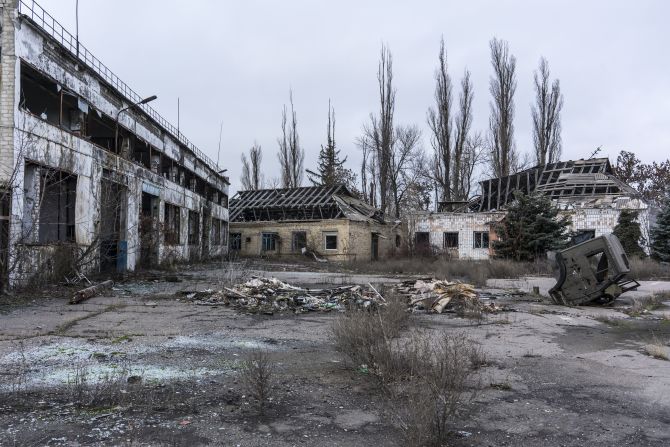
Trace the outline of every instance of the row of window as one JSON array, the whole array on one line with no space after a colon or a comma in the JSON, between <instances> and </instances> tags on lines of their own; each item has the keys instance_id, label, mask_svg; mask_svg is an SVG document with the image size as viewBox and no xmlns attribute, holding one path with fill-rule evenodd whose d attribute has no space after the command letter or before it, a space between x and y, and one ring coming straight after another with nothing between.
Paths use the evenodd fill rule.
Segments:
<instances>
[{"instance_id":1,"label":"row of window","mask_svg":"<svg viewBox=\"0 0 670 447\"><path fill-rule=\"evenodd\" d=\"M273 232L266 232L261 234L261 250L265 252L277 250L277 246L280 242L280 238L278 234ZM291 233L291 251L295 253L300 253L302 249L307 247L307 235L306 231L296 231ZM338 237L337 232L323 232L323 250L332 251L338 250ZM242 249L242 233L230 233L230 249L238 251ZM244 242L247 244L251 243L251 237L246 237Z\"/></svg>"},{"instance_id":2,"label":"row of window","mask_svg":"<svg viewBox=\"0 0 670 447\"><path fill-rule=\"evenodd\" d=\"M180 223L181 213L179 207L165 202L164 207L164 226L163 230L164 238L165 245L180 245ZM212 217L210 231L210 242L212 246L227 245L227 223L223 220ZM200 243L200 214L190 210L188 212L188 245L195 245Z\"/></svg>"},{"instance_id":3,"label":"row of window","mask_svg":"<svg viewBox=\"0 0 670 447\"><path fill-rule=\"evenodd\" d=\"M459 249L459 232L443 232L443 248L448 249ZM474 231L473 234L473 248L489 248L489 232L483 231Z\"/></svg>"},{"instance_id":4,"label":"row of window","mask_svg":"<svg viewBox=\"0 0 670 447\"><path fill-rule=\"evenodd\" d=\"M443 249L459 249L459 232L443 232ZM473 234L473 248L489 248L489 232L485 231L475 231ZM415 232L415 242L417 247L421 249L421 246L430 247L430 237L428 232Z\"/></svg>"},{"instance_id":5,"label":"row of window","mask_svg":"<svg viewBox=\"0 0 670 447\"><path fill-rule=\"evenodd\" d=\"M66 130L96 145L140 164L157 174L194 192L217 204L228 207L228 195L179 163L123 127L117 125L115 119L95 109L75 93L66 89L23 62L21 68L21 94L20 107L28 112L53 125Z\"/></svg>"}]
</instances>

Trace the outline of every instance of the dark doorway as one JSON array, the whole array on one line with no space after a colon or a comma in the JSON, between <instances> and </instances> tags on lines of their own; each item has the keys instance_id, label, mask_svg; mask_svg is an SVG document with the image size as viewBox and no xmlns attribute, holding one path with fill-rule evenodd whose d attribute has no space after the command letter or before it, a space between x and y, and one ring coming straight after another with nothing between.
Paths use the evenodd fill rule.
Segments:
<instances>
[{"instance_id":1,"label":"dark doorway","mask_svg":"<svg viewBox=\"0 0 670 447\"><path fill-rule=\"evenodd\" d=\"M158 208L159 204L159 198L143 191L141 206L139 228L140 250L140 257L139 264L144 267L155 266L158 262L158 255L159 241L157 225L159 212Z\"/></svg>"},{"instance_id":2,"label":"dark doorway","mask_svg":"<svg viewBox=\"0 0 670 447\"><path fill-rule=\"evenodd\" d=\"M415 232L415 253L419 255L431 255L430 244L430 236L428 232Z\"/></svg>"},{"instance_id":3,"label":"dark doorway","mask_svg":"<svg viewBox=\"0 0 670 447\"><path fill-rule=\"evenodd\" d=\"M125 186L110 179L105 177L104 172L101 183L100 250L100 271L104 272L123 271L127 268L126 243L126 222L127 196Z\"/></svg>"},{"instance_id":4,"label":"dark doorway","mask_svg":"<svg viewBox=\"0 0 670 447\"><path fill-rule=\"evenodd\" d=\"M0 192L0 292L4 292L8 287L8 268L7 264L8 260L9 238L10 210L11 210L10 189L1 189Z\"/></svg>"},{"instance_id":5,"label":"dark doorway","mask_svg":"<svg viewBox=\"0 0 670 447\"><path fill-rule=\"evenodd\" d=\"M378 260L379 237L378 233L371 233L371 259L375 261Z\"/></svg>"}]
</instances>

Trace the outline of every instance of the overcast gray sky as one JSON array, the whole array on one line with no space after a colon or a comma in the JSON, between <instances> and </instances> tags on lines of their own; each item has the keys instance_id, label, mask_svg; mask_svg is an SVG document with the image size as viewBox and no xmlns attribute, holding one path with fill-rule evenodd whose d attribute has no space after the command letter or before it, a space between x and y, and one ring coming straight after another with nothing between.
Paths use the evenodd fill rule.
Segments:
<instances>
[{"instance_id":1,"label":"overcast gray sky","mask_svg":"<svg viewBox=\"0 0 670 447\"><path fill-rule=\"evenodd\" d=\"M423 129L425 149L430 150L426 111L433 103L434 77L440 38L444 35L451 75L456 86L466 66L472 72L475 94L475 131L488 129L490 63L488 41L494 36L507 40L517 60L516 141L519 151L532 151L530 104L533 98L533 72L541 55L548 59L553 77L559 77L565 99L563 111L563 159L586 157L599 145L613 162L620 150L635 151L646 162L670 157L670 26L670 2L664 1L449 1L330 1L302 0L266 1L79 0L80 41L141 95L159 95L153 105L163 116L177 124L177 96L181 99L181 129L186 136L216 161L220 122L224 122L220 165L229 169L233 191L239 186L240 154L257 141L263 148L265 176L274 177L280 175L276 155L282 108L292 87L302 147L306 150L305 167L314 167L320 146L325 141L328 98L336 109L336 142L354 170L359 170L360 154L354 143L370 112L377 109L376 71L381 43L387 43L393 55L395 84L397 89L396 122L417 124ZM42 6L74 33L75 0L41 0Z\"/></svg>"}]
</instances>

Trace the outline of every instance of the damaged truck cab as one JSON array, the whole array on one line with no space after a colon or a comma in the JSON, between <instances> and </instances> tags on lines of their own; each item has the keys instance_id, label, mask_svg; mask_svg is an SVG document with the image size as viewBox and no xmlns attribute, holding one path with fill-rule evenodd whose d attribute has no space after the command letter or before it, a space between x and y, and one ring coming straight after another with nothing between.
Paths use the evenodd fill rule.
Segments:
<instances>
[{"instance_id":1,"label":"damaged truck cab","mask_svg":"<svg viewBox=\"0 0 670 447\"><path fill-rule=\"evenodd\" d=\"M623 293L638 288L640 284L633 279L628 278L630 271L630 265L625 252L618 238L612 234L607 234L581 243L556 253L556 262L558 270L558 276L556 285L548 291L555 304L570 305L599 304L610 303Z\"/></svg>"}]
</instances>

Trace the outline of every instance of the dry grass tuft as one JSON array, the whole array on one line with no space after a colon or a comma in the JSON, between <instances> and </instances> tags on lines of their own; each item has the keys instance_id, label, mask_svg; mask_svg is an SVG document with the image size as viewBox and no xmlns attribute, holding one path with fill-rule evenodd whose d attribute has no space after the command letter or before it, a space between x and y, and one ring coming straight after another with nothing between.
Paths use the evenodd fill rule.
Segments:
<instances>
[{"instance_id":1,"label":"dry grass tuft","mask_svg":"<svg viewBox=\"0 0 670 447\"><path fill-rule=\"evenodd\" d=\"M666 347L659 343L651 343L653 344L648 344L643 347L644 353L654 358L664 360L670 360L670 356Z\"/></svg>"},{"instance_id":2,"label":"dry grass tuft","mask_svg":"<svg viewBox=\"0 0 670 447\"><path fill-rule=\"evenodd\" d=\"M333 325L333 331L337 349L349 358L355 366L363 365L379 386L405 438L406 443L411 446L443 445L448 441L452 422L457 414L475 395L476 370L487 363L480 347L463 334L442 332L438 335L424 330L412 329L405 333L401 332L407 323L407 314L404 306L390 306L370 311L351 310L338 316Z\"/></svg>"},{"instance_id":3,"label":"dry grass tuft","mask_svg":"<svg viewBox=\"0 0 670 447\"><path fill-rule=\"evenodd\" d=\"M664 307L664 302L668 299L666 294L652 294L651 296L643 298L638 298L634 299L631 308L626 311L627 314L634 317L639 316L650 311L658 309Z\"/></svg>"},{"instance_id":4,"label":"dry grass tuft","mask_svg":"<svg viewBox=\"0 0 670 447\"><path fill-rule=\"evenodd\" d=\"M485 261L457 260L450 260L443 258L429 258L415 257L413 258L396 258L370 263L356 262L351 264L352 268L358 272L363 272L381 274L392 274L397 273L427 275L441 279L460 280L478 286L485 286L488 278L517 278L525 276L552 275L553 271L549 262L545 260L531 263L506 260L493 259Z\"/></svg>"},{"instance_id":5,"label":"dry grass tuft","mask_svg":"<svg viewBox=\"0 0 670 447\"><path fill-rule=\"evenodd\" d=\"M642 259L638 258L632 258L629 260L631 271L631 277L638 280L649 280L670 279L670 265L666 264L662 264L652 259L646 258Z\"/></svg>"}]
</instances>

